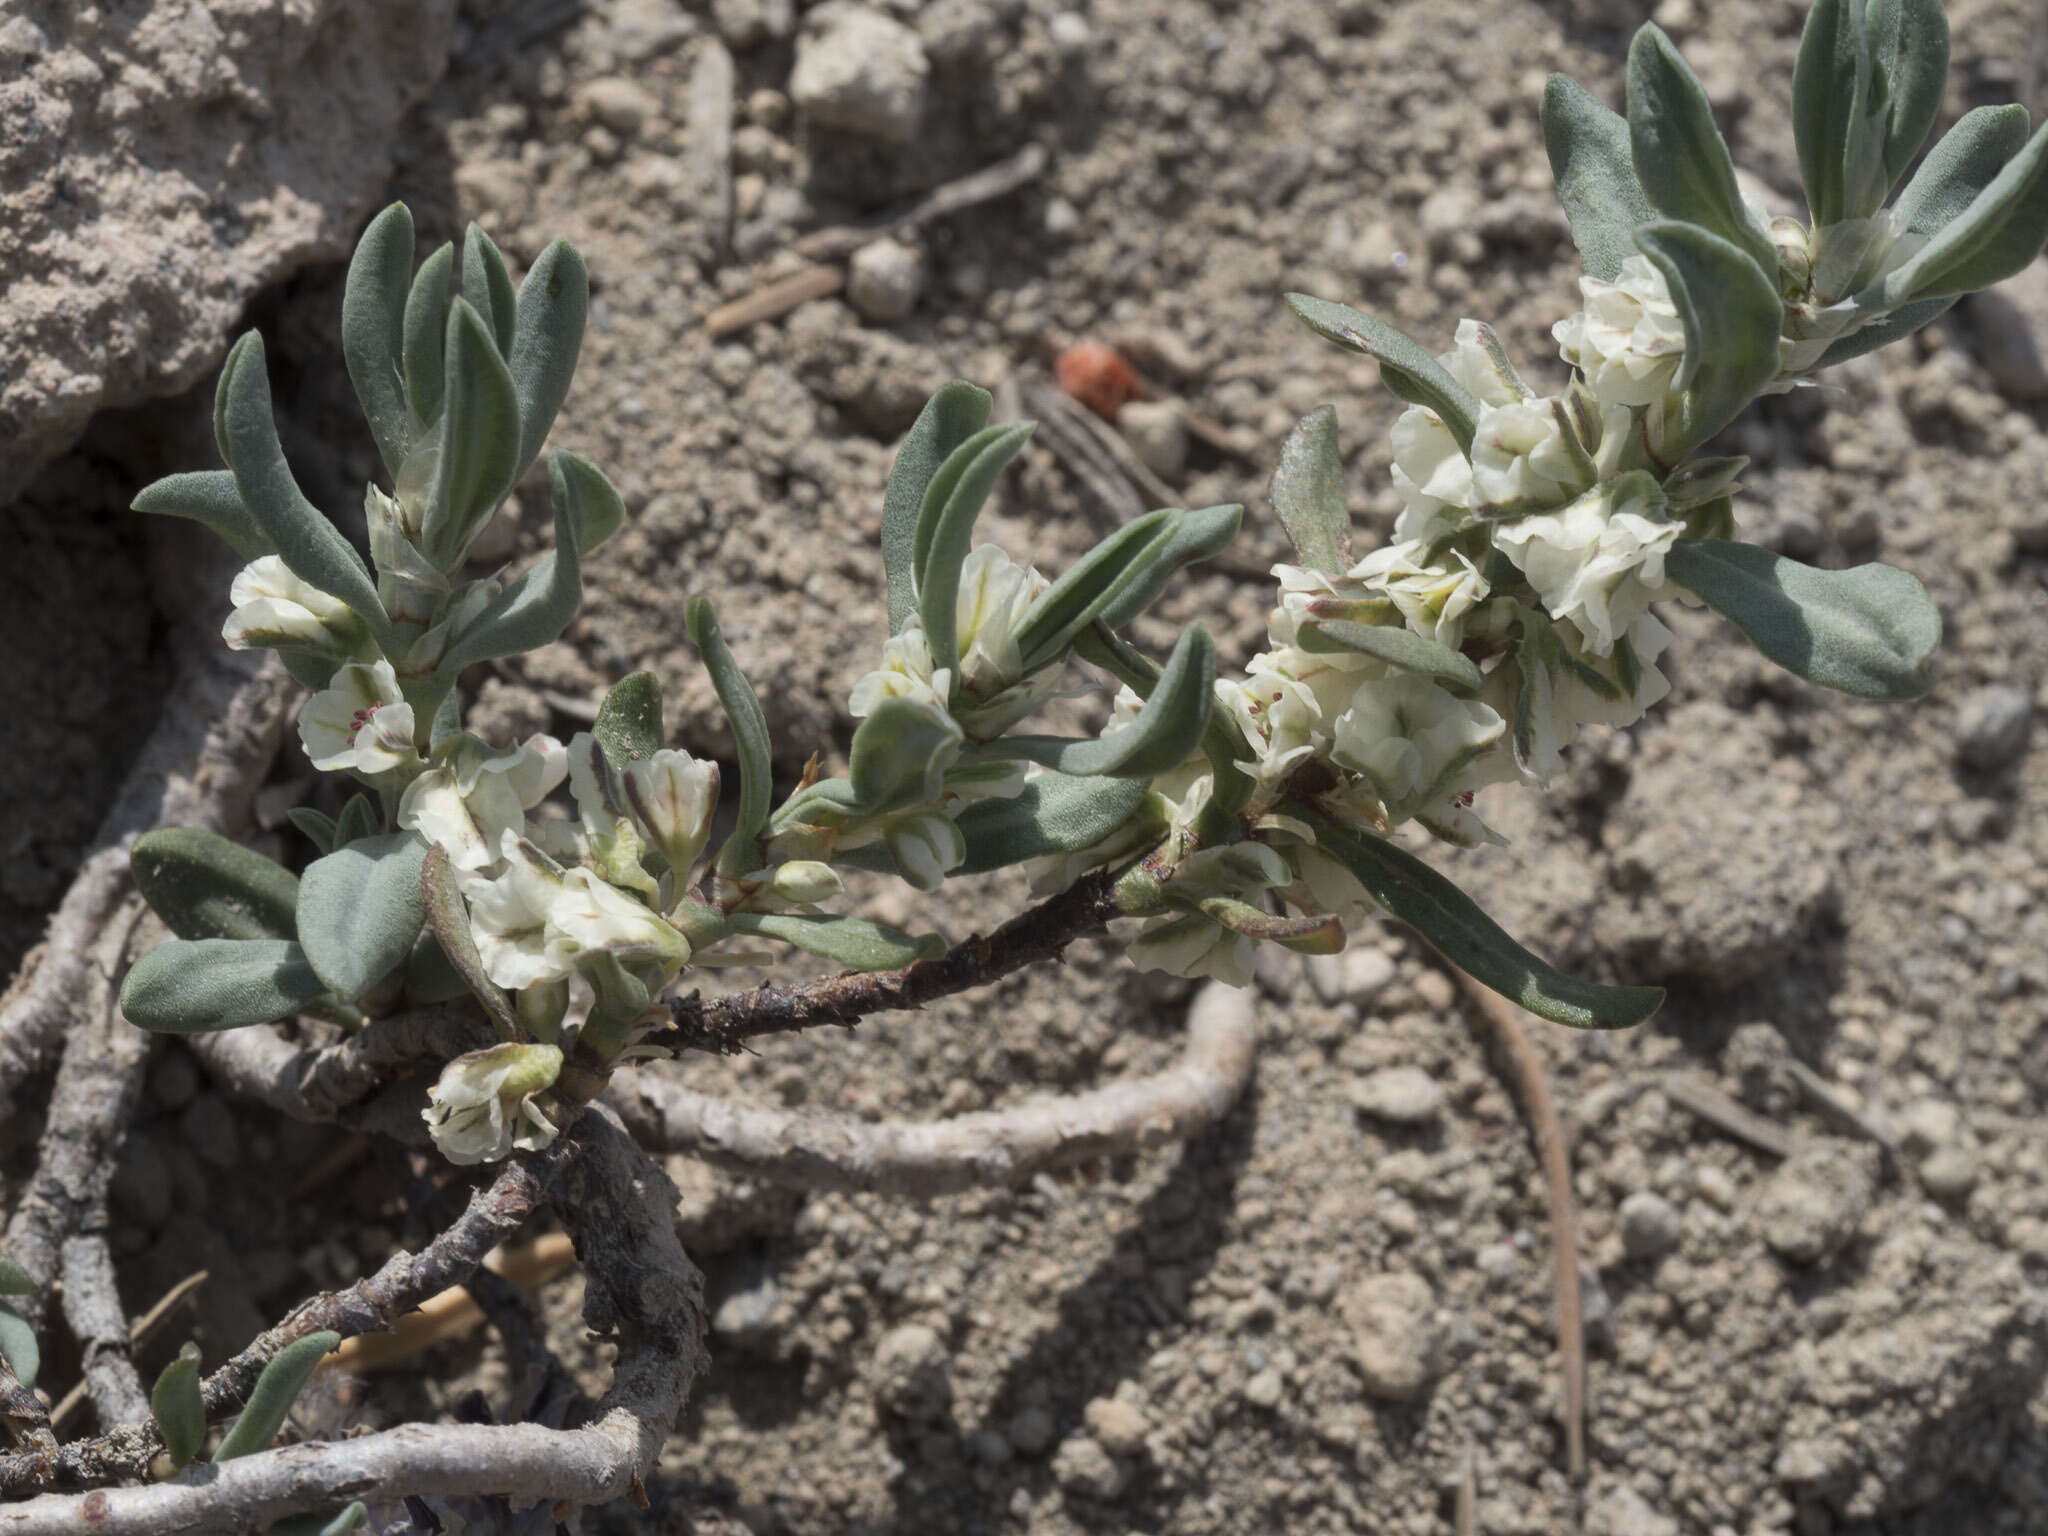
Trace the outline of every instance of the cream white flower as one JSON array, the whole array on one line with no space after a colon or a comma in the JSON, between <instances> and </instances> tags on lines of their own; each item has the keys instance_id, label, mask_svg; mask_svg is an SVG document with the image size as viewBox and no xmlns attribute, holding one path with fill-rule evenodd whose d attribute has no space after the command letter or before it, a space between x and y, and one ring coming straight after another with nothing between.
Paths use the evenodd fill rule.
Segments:
<instances>
[{"instance_id":1,"label":"cream white flower","mask_svg":"<svg viewBox=\"0 0 2048 1536\"><path fill-rule=\"evenodd\" d=\"M1439 362L1483 405L1503 406L1528 397L1531 393L1507 361L1499 340L1491 328L1467 317L1460 321L1455 332L1453 350L1439 357Z\"/></svg>"},{"instance_id":2,"label":"cream white flower","mask_svg":"<svg viewBox=\"0 0 2048 1536\"><path fill-rule=\"evenodd\" d=\"M599 877L591 869L579 868L566 871L561 890L549 907L545 922L545 939L550 952L573 964L578 957L592 952L605 952L628 964L649 960L666 968L678 968L690 958L690 944L680 932L642 902Z\"/></svg>"},{"instance_id":3,"label":"cream white flower","mask_svg":"<svg viewBox=\"0 0 2048 1536\"><path fill-rule=\"evenodd\" d=\"M1539 785L1547 785L1564 766L1563 755L1583 726L1596 724L1620 729L1632 724L1670 691L1670 682L1655 664L1672 642L1671 632L1651 613L1637 619L1625 636L1638 667L1633 689L1624 688L1613 659L1591 656L1570 626L1557 631L1564 654L1556 665L1542 665L1528 681L1529 737L1520 775ZM1524 682L1520 666L1502 667L1489 677L1484 697L1505 715L1521 708L1519 694ZM1614 692L1609 696L1588 681L1581 667L1607 679Z\"/></svg>"},{"instance_id":4,"label":"cream white flower","mask_svg":"<svg viewBox=\"0 0 2048 1536\"><path fill-rule=\"evenodd\" d=\"M850 699L850 711L855 718L865 718L884 700L902 696L947 710L953 675L950 669L934 669L929 648L921 623L913 617L903 630L885 641L881 665L857 680Z\"/></svg>"},{"instance_id":5,"label":"cream white flower","mask_svg":"<svg viewBox=\"0 0 2048 1536\"><path fill-rule=\"evenodd\" d=\"M363 639L365 628L347 604L296 576L277 555L258 558L238 572L231 585L232 611L223 625L222 637L230 649L289 647L345 654Z\"/></svg>"},{"instance_id":6,"label":"cream white flower","mask_svg":"<svg viewBox=\"0 0 2048 1536\"><path fill-rule=\"evenodd\" d=\"M1590 478L1582 460L1575 454L1557 403L1545 397L1480 408L1473 445L1472 476L1474 502L1480 506L1562 505L1585 489Z\"/></svg>"},{"instance_id":7,"label":"cream white flower","mask_svg":"<svg viewBox=\"0 0 2048 1536\"><path fill-rule=\"evenodd\" d=\"M446 849L455 869L482 870L499 860L505 831L525 832L525 814L563 781L568 769L566 748L556 739L537 733L509 752L495 753L482 741L469 735L459 739L440 764L419 775L407 787L400 801L398 823Z\"/></svg>"},{"instance_id":8,"label":"cream white flower","mask_svg":"<svg viewBox=\"0 0 2048 1536\"><path fill-rule=\"evenodd\" d=\"M415 723L413 707L405 702L390 662L381 658L372 663L347 663L335 673L328 688L312 696L298 719L301 739L313 767L322 771L350 771L369 777L416 765L420 760L414 743Z\"/></svg>"},{"instance_id":9,"label":"cream white flower","mask_svg":"<svg viewBox=\"0 0 2048 1536\"><path fill-rule=\"evenodd\" d=\"M1190 978L1212 978L1240 988L1249 984L1253 978L1257 945L1253 939L1226 929L1203 916L1191 914L1151 919L1127 947L1126 956L1137 969L1159 971Z\"/></svg>"},{"instance_id":10,"label":"cream white flower","mask_svg":"<svg viewBox=\"0 0 2048 1536\"><path fill-rule=\"evenodd\" d=\"M1647 472L1635 471L1585 494L1557 513L1528 517L1500 527L1494 540L1528 579L1550 616L1571 621L1593 656L1611 655L1616 638L1645 614L1664 581L1664 557L1682 529L1666 515L1661 491Z\"/></svg>"},{"instance_id":11,"label":"cream white flower","mask_svg":"<svg viewBox=\"0 0 2048 1536\"><path fill-rule=\"evenodd\" d=\"M1419 808L1466 789L1459 776L1505 733L1506 723L1498 712L1484 702L1461 700L1430 680L1410 674L1397 674L1361 685L1349 709L1336 722L1333 756L1339 764L1363 775L1375 788L1391 824L1409 818Z\"/></svg>"},{"instance_id":12,"label":"cream white flower","mask_svg":"<svg viewBox=\"0 0 2048 1536\"><path fill-rule=\"evenodd\" d=\"M1662 273L1644 256L1634 255L1625 259L1614 283L1587 276L1579 280L1586 307L1554 325L1553 335L1565 360L1581 370L1594 394L1605 405L1647 406L1663 400L1684 358L1684 330Z\"/></svg>"},{"instance_id":13,"label":"cream white flower","mask_svg":"<svg viewBox=\"0 0 2048 1536\"><path fill-rule=\"evenodd\" d=\"M627 763L621 774L625 796L642 828L663 852L680 886L705 846L720 790L720 772L717 763L698 759L683 751L663 748L645 759Z\"/></svg>"},{"instance_id":14,"label":"cream white flower","mask_svg":"<svg viewBox=\"0 0 2048 1536\"><path fill-rule=\"evenodd\" d=\"M501 840L502 870L492 878L473 876L460 882L469 907L472 931L485 972L498 985L512 991L568 977L574 967L554 942L549 927L550 914L565 892L564 872L532 843L507 830Z\"/></svg>"},{"instance_id":15,"label":"cream white flower","mask_svg":"<svg viewBox=\"0 0 2048 1536\"><path fill-rule=\"evenodd\" d=\"M1436 564L1427 563L1427 546L1421 541L1404 541L1375 550L1351 570L1350 576L1392 600L1412 630L1454 650L1463 639L1465 615L1488 595L1489 588L1475 565L1460 552L1452 551L1446 559Z\"/></svg>"},{"instance_id":16,"label":"cream white flower","mask_svg":"<svg viewBox=\"0 0 2048 1536\"><path fill-rule=\"evenodd\" d=\"M1018 566L1000 547L991 544L975 547L963 563L960 573L956 620L961 687L978 698L991 699L1020 680L1024 669L1015 632L1028 610L1051 583L1033 568Z\"/></svg>"},{"instance_id":17,"label":"cream white flower","mask_svg":"<svg viewBox=\"0 0 2048 1536\"><path fill-rule=\"evenodd\" d=\"M501 1160L516 1150L538 1150L552 1143L558 1131L534 1103L534 1097L556 1083L564 1055L555 1045L508 1043L459 1056L446 1065L437 1083L428 1090L429 1107L421 1113L437 1146L451 1162L464 1166Z\"/></svg>"},{"instance_id":18,"label":"cream white flower","mask_svg":"<svg viewBox=\"0 0 2048 1536\"><path fill-rule=\"evenodd\" d=\"M1317 748L1316 732L1323 716L1311 688L1280 672L1254 666L1242 683L1220 678L1215 685L1217 703L1231 712L1253 752L1253 760L1242 765L1263 785L1278 785Z\"/></svg>"},{"instance_id":19,"label":"cream white flower","mask_svg":"<svg viewBox=\"0 0 2048 1536\"><path fill-rule=\"evenodd\" d=\"M1471 467L1453 435L1435 412L1413 405L1398 416L1389 434L1394 459L1390 477L1404 505L1394 527L1396 539L1431 539L1454 528L1457 511L1471 507L1472 498Z\"/></svg>"}]
</instances>

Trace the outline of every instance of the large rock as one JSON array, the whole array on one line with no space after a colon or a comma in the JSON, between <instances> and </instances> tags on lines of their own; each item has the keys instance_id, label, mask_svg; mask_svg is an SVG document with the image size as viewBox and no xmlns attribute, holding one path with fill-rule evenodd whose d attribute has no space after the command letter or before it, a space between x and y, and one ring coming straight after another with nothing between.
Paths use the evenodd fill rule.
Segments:
<instances>
[{"instance_id":1,"label":"large rock","mask_svg":"<svg viewBox=\"0 0 2048 1536\"><path fill-rule=\"evenodd\" d=\"M302 264L343 256L388 173L394 137L405 115L445 69L456 0L154 0L117 7L82 7L69 0L20 0L0 13L0 294L0 505L10 501L45 459L69 445L94 411L186 391L216 365L247 300Z\"/></svg>"}]
</instances>

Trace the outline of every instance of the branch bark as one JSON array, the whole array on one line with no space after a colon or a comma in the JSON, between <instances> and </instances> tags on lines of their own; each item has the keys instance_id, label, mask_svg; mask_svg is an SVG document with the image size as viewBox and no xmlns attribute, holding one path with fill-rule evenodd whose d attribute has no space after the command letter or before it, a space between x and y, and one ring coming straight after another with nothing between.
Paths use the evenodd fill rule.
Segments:
<instances>
[{"instance_id":1,"label":"branch bark","mask_svg":"<svg viewBox=\"0 0 2048 1536\"><path fill-rule=\"evenodd\" d=\"M615 1106L640 1145L660 1152L685 1152L737 1172L810 1189L859 1190L920 1197L1025 1182L1037 1174L1094 1158L1198 1134L1224 1117L1244 1090L1253 1069L1255 1013L1248 993L1213 983L1199 993L1189 1011L1187 1048L1182 1060L1166 1072L1081 1094L929 1124L884 1122L738 1106L688 1090L645 1069L615 1076L605 1101Z\"/></svg>"},{"instance_id":2,"label":"branch bark","mask_svg":"<svg viewBox=\"0 0 2048 1536\"><path fill-rule=\"evenodd\" d=\"M100 1426L111 1427L147 1417L150 1408L131 1355L130 1329L120 1300L112 1258L102 1231L72 1237L63 1248L63 1310L67 1324L82 1351L85 1378ZM99 1211L95 1226L104 1227L104 1210Z\"/></svg>"},{"instance_id":3,"label":"branch bark","mask_svg":"<svg viewBox=\"0 0 2048 1536\"><path fill-rule=\"evenodd\" d=\"M25 969L0 1003L0 1111L23 1081L56 1060L86 978L91 951L125 904L139 911L129 875L129 851L135 836L158 825L195 825L226 833L235 830L269 767L297 688L273 656L217 651L183 669L166 702L164 712L101 826L67 895L61 900L32 969Z\"/></svg>"}]
</instances>

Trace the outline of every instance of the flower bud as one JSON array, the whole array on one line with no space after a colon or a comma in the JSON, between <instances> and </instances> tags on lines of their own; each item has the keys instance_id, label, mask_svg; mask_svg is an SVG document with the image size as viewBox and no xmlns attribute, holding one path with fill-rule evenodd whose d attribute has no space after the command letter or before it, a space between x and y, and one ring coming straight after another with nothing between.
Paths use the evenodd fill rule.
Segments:
<instances>
[{"instance_id":1,"label":"flower bud","mask_svg":"<svg viewBox=\"0 0 2048 1536\"><path fill-rule=\"evenodd\" d=\"M813 905L840 895L844 889L843 879L830 866L818 861L799 860L781 864L768 873L768 890L781 900L802 905Z\"/></svg>"},{"instance_id":2,"label":"flower bud","mask_svg":"<svg viewBox=\"0 0 2048 1536\"><path fill-rule=\"evenodd\" d=\"M650 838L663 851L680 889L705 845L720 793L720 775L717 763L699 760L684 751L664 748L645 759L628 763L622 771L624 794L634 814Z\"/></svg>"},{"instance_id":3,"label":"flower bud","mask_svg":"<svg viewBox=\"0 0 2048 1536\"><path fill-rule=\"evenodd\" d=\"M428 1090L429 1107L421 1113L436 1144L452 1163L468 1165L501 1160L515 1150L537 1150L551 1143L558 1131L533 1102L535 1096L553 1085L559 1076L564 1054L555 1045L508 1043L459 1056L446 1065L438 1082Z\"/></svg>"}]
</instances>

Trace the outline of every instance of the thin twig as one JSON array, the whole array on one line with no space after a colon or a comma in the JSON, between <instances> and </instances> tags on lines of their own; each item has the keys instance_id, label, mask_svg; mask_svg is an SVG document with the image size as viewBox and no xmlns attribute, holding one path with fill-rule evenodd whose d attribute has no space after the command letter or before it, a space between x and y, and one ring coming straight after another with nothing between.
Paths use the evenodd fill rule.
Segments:
<instances>
[{"instance_id":1,"label":"thin twig","mask_svg":"<svg viewBox=\"0 0 2048 1536\"><path fill-rule=\"evenodd\" d=\"M1082 440L1090 441L1136 489L1140 506L1156 508L1178 505L1180 494L1147 466L1127 440L1096 413L1043 378L1026 375L1020 383L1026 407L1040 422L1055 421L1062 424L1053 431L1051 440L1071 451Z\"/></svg>"},{"instance_id":2,"label":"thin twig","mask_svg":"<svg viewBox=\"0 0 2048 1536\"><path fill-rule=\"evenodd\" d=\"M1687 1075L1674 1072L1664 1075L1658 1086L1666 1097L1698 1118L1755 1149L1780 1159L1789 1158L1793 1149L1793 1138L1777 1124L1754 1113L1719 1091Z\"/></svg>"},{"instance_id":3,"label":"thin twig","mask_svg":"<svg viewBox=\"0 0 2048 1536\"><path fill-rule=\"evenodd\" d=\"M1898 1136L1890 1127L1867 1113L1806 1063L1789 1055L1784 1065L1805 1098L1825 1117L1840 1127L1871 1141L1878 1146L1890 1168L1895 1170L1900 1166L1901 1148Z\"/></svg>"},{"instance_id":4,"label":"thin twig","mask_svg":"<svg viewBox=\"0 0 2048 1536\"><path fill-rule=\"evenodd\" d=\"M134 837L156 825L191 825L229 832L239 824L273 757L296 688L275 658L247 651L211 654L179 675L153 732L103 821L72 885L57 909L33 969L24 971L0 1001L0 1112L24 1079L55 1061L84 984L90 952L132 889L127 867Z\"/></svg>"},{"instance_id":5,"label":"thin twig","mask_svg":"<svg viewBox=\"0 0 2048 1536\"><path fill-rule=\"evenodd\" d=\"M1181 1061L1165 1072L1086 1093L933 1123L865 1122L854 1118L739 1106L692 1092L645 1069L615 1077L608 1097L640 1144L653 1152L685 1152L746 1175L809 1189L859 1190L924 1197L974 1188L1017 1185L1041 1173L1114 1153L1196 1135L1224 1118L1241 1095L1252 1073L1256 1027L1249 994L1214 983L1199 994L1189 1011L1187 1047Z\"/></svg>"},{"instance_id":6,"label":"thin twig","mask_svg":"<svg viewBox=\"0 0 2048 1536\"><path fill-rule=\"evenodd\" d=\"M1457 978L1479 1009L1511 1077L1545 1176L1554 1253L1555 1304L1559 1339L1568 1474L1575 1483L1586 1473L1584 1430L1585 1357L1576 1229L1569 1151L1543 1063L1521 1025L1516 1005L1459 971Z\"/></svg>"},{"instance_id":7,"label":"thin twig","mask_svg":"<svg viewBox=\"0 0 2048 1536\"><path fill-rule=\"evenodd\" d=\"M845 283L845 268L835 265L814 265L802 269L792 275L752 291L738 299L714 309L706 316L704 325L706 337L714 342L768 320L778 318L808 302L838 293Z\"/></svg>"},{"instance_id":8,"label":"thin twig","mask_svg":"<svg viewBox=\"0 0 2048 1536\"><path fill-rule=\"evenodd\" d=\"M928 1002L993 982L1034 962L1057 959L1074 940L1102 928L1119 913L1109 872L1086 873L1066 891L1006 922L985 938L973 936L936 959L889 971L844 974L792 987L764 986L707 1002L695 996L671 1001L672 1027L649 1037L652 1044L736 1055L751 1039L823 1025L852 1025L868 1013L918 1008Z\"/></svg>"},{"instance_id":9,"label":"thin twig","mask_svg":"<svg viewBox=\"0 0 2048 1536\"><path fill-rule=\"evenodd\" d=\"M149 1406L131 1355L131 1332L120 1301L111 1255L103 1231L72 1237L63 1247L63 1313L83 1357L84 1376L100 1425L113 1426L143 1417Z\"/></svg>"},{"instance_id":10,"label":"thin twig","mask_svg":"<svg viewBox=\"0 0 2048 1536\"><path fill-rule=\"evenodd\" d=\"M1454 1536L1477 1536L1477 1501L1476 1456L1472 1447L1468 1446L1463 1454L1461 1472L1455 1498L1454 1513Z\"/></svg>"},{"instance_id":11,"label":"thin twig","mask_svg":"<svg viewBox=\"0 0 2048 1536\"><path fill-rule=\"evenodd\" d=\"M134 1351L146 1345L180 1304L188 1299L209 1277L208 1271L200 1270L186 1277L173 1286L128 1329L128 1347L131 1359ZM51 1429L61 1434L89 1395L90 1381L80 1380L50 1412ZM102 1424L120 1422L101 1414Z\"/></svg>"},{"instance_id":12,"label":"thin twig","mask_svg":"<svg viewBox=\"0 0 2048 1536\"><path fill-rule=\"evenodd\" d=\"M1018 191L1042 174L1049 159L1043 145L1030 144L1009 157L940 186L909 207L856 225L838 226L812 232L796 241L793 249L810 260L837 261L881 236L913 232L930 222L956 214Z\"/></svg>"},{"instance_id":13,"label":"thin twig","mask_svg":"<svg viewBox=\"0 0 2048 1536\"><path fill-rule=\"evenodd\" d=\"M564 1234L550 1234L518 1248L494 1250L463 1282L427 1299L414 1311L400 1318L390 1333L360 1335L344 1342L332 1357L333 1367L357 1374L388 1367L414 1358L429 1348L467 1336L485 1321L485 1313L476 1296L489 1278L522 1290L542 1285L567 1270L575 1262L571 1240Z\"/></svg>"},{"instance_id":14,"label":"thin twig","mask_svg":"<svg viewBox=\"0 0 2048 1536\"><path fill-rule=\"evenodd\" d=\"M690 1388L706 1368L702 1278L680 1247L674 1229L675 1187L613 1123L600 1113L584 1115L570 1134L578 1153L563 1170L561 1206L589 1278L584 1320L597 1333L618 1338L620 1360L610 1389L588 1427L414 1425L353 1439L294 1446L191 1469L169 1483L74 1494L49 1494L0 1508L0 1530L12 1536L74 1536L83 1527L100 1536L191 1536L264 1527L295 1513L333 1508L358 1498L375 1504L417 1495L497 1495L519 1505L543 1501L602 1504L632 1493L652 1470Z\"/></svg>"}]
</instances>

